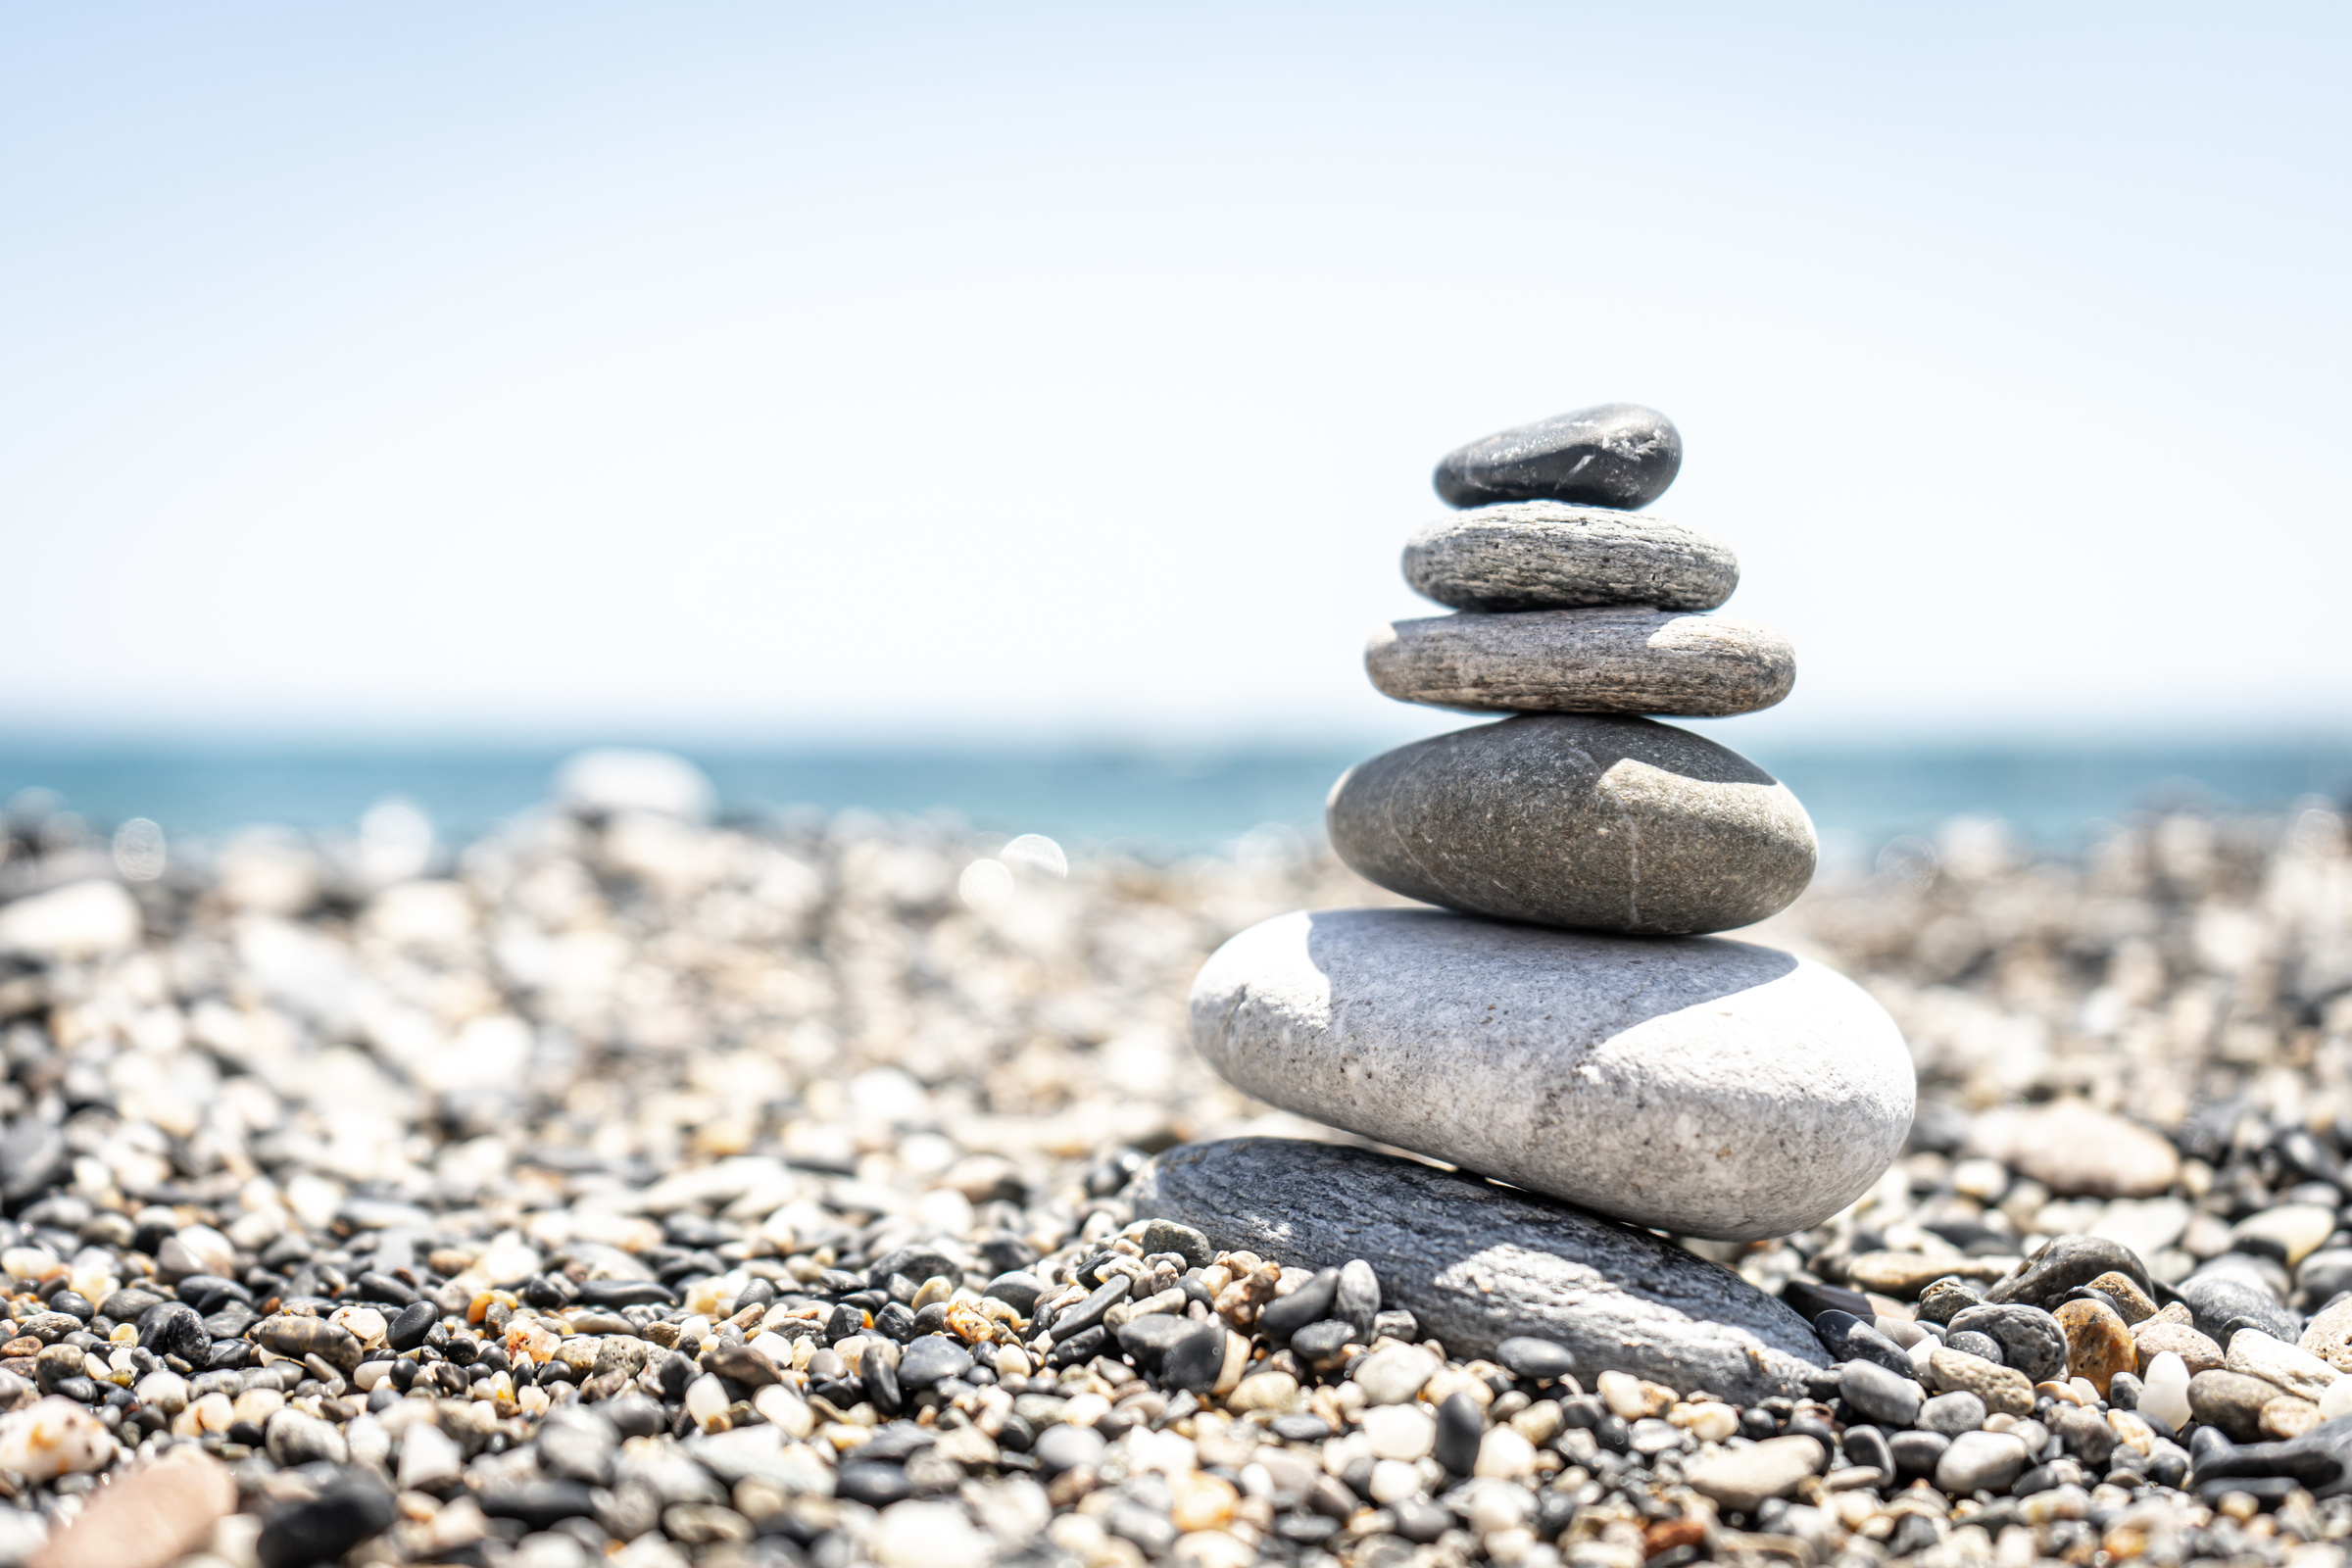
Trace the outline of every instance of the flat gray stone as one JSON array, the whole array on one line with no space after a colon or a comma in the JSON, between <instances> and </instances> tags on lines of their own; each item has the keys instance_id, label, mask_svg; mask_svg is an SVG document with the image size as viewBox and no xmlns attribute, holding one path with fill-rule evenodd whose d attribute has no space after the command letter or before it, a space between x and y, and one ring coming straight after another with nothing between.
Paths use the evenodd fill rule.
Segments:
<instances>
[{"instance_id":1,"label":"flat gray stone","mask_svg":"<svg viewBox=\"0 0 2352 1568\"><path fill-rule=\"evenodd\" d=\"M1744 1240L1782 1235L1823 1222L1868 1190L1902 1148L1916 1095L1913 1064L1895 1024L1864 991L1826 967L1766 947L1717 939L1646 940L1551 931L1418 909L1370 908L1290 913L1237 934L1206 961L1191 989L1192 1041L1211 1065L1242 1091L1313 1118L1624 1220L1687 1235ZM1390 1268L1368 1250L1339 1256L1371 1259L1388 1291Z\"/></svg>"},{"instance_id":2,"label":"flat gray stone","mask_svg":"<svg viewBox=\"0 0 2352 1568\"><path fill-rule=\"evenodd\" d=\"M1672 485L1683 456L1679 431L1664 415L1641 405L1622 403L1590 407L1505 430L1454 450L1442 460L1432 478L1435 488L1446 504L1457 507L1544 499L1631 510L1645 506Z\"/></svg>"},{"instance_id":3,"label":"flat gray stone","mask_svg":"<svg viewBox=\"0 0 2352 1568\"><path fill-rule=\"evenodd\" d=\"M1784 637L1751 623L1632 606L1495 613L1465 613L1398 621L1375 634L1365 650L1365 666L1375 687L1399 701L1479 711L1563 711L1725 716L1768 709L1788 696L1796 675L1793 650Z\"/></svg>"},{"instance_id":4,"label":"flat gray stone","mask_svg":"<svg viewBox=\"0 0 2352 1568\"><path fill-rule=\"evenodd\" d=\"M1701 1389L1744 1402L1804 1393L1805 1377L1826 1358L1800 1316L1724 1268L1642 1232L1460 1173L1352 1148L1282 1139L1247 1138L1178 1147L1149 1162L1130 1191L1139 1213L1158 1213L1198 1227L1221 1248L1252 1250L1290 1265L1336 1268L1358 1256L1375 1264L1389 1301L1405 1307L1456 1354L1493 1356L1504 1339L1533 1334L1567 1348L1582 1376L1615 1368L1690 1393Z\"/></svg>"},{"instance_id":5,"label":"flat gray stone","mask_svg":"<svg viewBox=\"0 0 2352 1568\"><path fill-rule=\"evenodd\" d=\"M1679 611L1711 611L1729 598L1740 580L1737 558L1727 546L1697 531L1664 519L1548 501L1483 506L1431 522L1409 538L1402 555L1402 575L1416 592L1453 609L1478 612L1513 612L1592 606L1641 605Z\"/></svg>"},{"instance_id":6,"label":"flat gray stone","mask_svg":"<svg viewBox=\"0 0 2352 1568\"><path fill-rule=\"evenodd\" d=\"M1675 727L1622 714L1525 714L1415 742L1356 765L1336 784L1327 804L1327 834L1337 854L1361 876L1406 897L1469 912L1542 924L1655 935L1685 935L1736 928L1765 918L1792 902L1811 880L1817 850L1812 824L1793 795L1764 770L1726 748Z\"/></svg>"}]
</instances>

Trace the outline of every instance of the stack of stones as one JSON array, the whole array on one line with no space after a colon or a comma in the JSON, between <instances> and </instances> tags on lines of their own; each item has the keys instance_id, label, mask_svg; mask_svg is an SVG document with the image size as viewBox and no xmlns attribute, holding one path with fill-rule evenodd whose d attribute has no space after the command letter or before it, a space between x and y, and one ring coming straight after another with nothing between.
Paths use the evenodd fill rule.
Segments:
<instances>
[{"instance_id":1,"label":"stack of stones","mask_svg":"<svg viewBox=\"0 0 2352 1568\"><path fill-rule=\"evenodd\" d=\"M1915 1071L1896 1026L1861 989L1818 963L1755 943L1707 936L1769 917L1804 890L1816 862L1815 833L1794 796L1746 758L1648 715L1729 716L1777 704L1794 680L1790 646L1763 627L1706 614L1733 593L1739 568L1728 547L1690 528L1640 514L1677 475L1682 441L1662 414L1614 404L1500 433L1447 456L1435 482L1455 512L1413 535L1402 558L1408 583L1454 613L1399 622L1374 636L1365 658L1374 684L1399 700L1512 716L1408 745L1354 767L1331 792L1328 830L1339 856L1370 881L1430 906L1289 913L1243 932L1210 957L1191 994L1195 1046L1237 1088L1334 1127L1460 1167L1459 1178L1328 1145L1263 1139L1172 1151L1149 1176L1149 1199L1235 1248L1328 1234L1334 1254L1387 1246L1379 1274L1403 1285L1420 1319L1473 1348L1533 1334L1570 1345L1581 1363L1726 1393L1795 1389L1822 1351L1801 1318L1720 1270L1678 1273L1692 1258L1628 1226L1729 1241L1780 1236L1821 1223L1869 1190L1901 1149L1914 1110ZM1343 1213L1298 1213L1304 1193Z\"/></svg>"}]
</instances>

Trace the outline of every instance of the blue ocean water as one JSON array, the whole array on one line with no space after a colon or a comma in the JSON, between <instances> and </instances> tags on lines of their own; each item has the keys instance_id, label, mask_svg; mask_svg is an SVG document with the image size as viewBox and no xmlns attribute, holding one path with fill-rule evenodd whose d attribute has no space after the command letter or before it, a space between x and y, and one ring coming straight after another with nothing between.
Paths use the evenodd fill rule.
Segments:
<instances>
[{"instance_id":1,"label":"blue ocean water","mask_svg":"<svg viewBox=\"0 0 2352 1568\"><path fill-rule=\"evenodd\" d=\"M914 814L950 812L980 830L1044 833L1076 848L1119 841L1148 853L1212 849L1266 823L1315 833L1332 780L1378 746L956 749L679 747L710 774L730 810L757 811L798 806ZM1947 747L1809 744L1745 748L1800 796L1828 840L1866 852L1897 834L1929 832L1956 815L1999 817L2029 840L2057 850L2073 846L2093 824L2160 805L2270 810L2315 795L2341 802L2352 788L2352 741L2328 739L2193 745ZM148 816L173 837L211 834L265 821L305 829L348 827L372 804L397 795L424 808L447 838L466 838L546 797L551 773L573 748L463 744L146 743L0 739L0 797L42 788L98 827Z\"/></svg>"}]
</instances>

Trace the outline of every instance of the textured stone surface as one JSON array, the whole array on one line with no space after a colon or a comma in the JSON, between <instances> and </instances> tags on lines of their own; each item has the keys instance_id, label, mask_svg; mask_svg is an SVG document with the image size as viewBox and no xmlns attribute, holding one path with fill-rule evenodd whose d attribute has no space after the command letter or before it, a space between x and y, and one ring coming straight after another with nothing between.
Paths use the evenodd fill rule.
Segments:
<instances>
[{"instance_id":1,"label":"textured stone surface","mask_svg":"<svg viewBox=\"0 0 2352 1568\"><path fill-rule=\"evenodd\" d=\"M1387 908L1298 912L1266 921L1233 938L1203 965L1191 994L1193 1043L1236 1087L1305 1115L1636 1223L1691 1235L1746 1240L1818 1224L1869 1188L1899 1150L1910 1123L1916 1078L1902 1039L1875 1001L1832 970L1775 950L1724 940L1650 941L1541 930L1424 910Z\"/></svg>"},{"instance_id":2,"label":"textured stone surface","mask_svg":"<svg viewBox=\"0 0 2352 1568\"><path fill-rule=\"evenodd\" d=\"M2262 1408L2284 1392L2264 1380L2226 1370L2199 1372L2189 1382L2189 1401L2195 1420L2218 1427L2234 1442L2253 1442L2264 1436L2260 1424Z\"/></svg>"},{"instance_id":3,"label":"textured stone surface","mask_svg":"<svg viewBox=\"0 0 2352 1568\"><path fill-rule=\"evenodd\" d=\"M1545 924L1655 935L1703 933L1754 923L1793 902L1811 879L1817 851L1812 825L1793 796L1760 767L1709 740L1650 720L1621 715L1529 714L1413 742L1351 768L1335 786L1327 806L1327 830L1335 851L1358 873L1393 892L1464 911Z\"/></svg>"},{"instance_id":4,"label":"textured stone surface","mask_svg":"<svg viewBox=\"0 0 2352 1568\"><path fill-rule=\"evenodd\" d=\"M1737 559L1728 547L1702 533L1663 519L1545 501L1482 507L1434 521L1413 534L1404 549L1400 567L1414 591L1459 611L1513 612L1607 605L1643 605L1671 611L1705 611L1727 601L1740 580Z\"/></svg>"},{"instance_id":5,"label":"textured stone surface","mask_svg":"<svg viewBox=\"0 0 2352 1568\"><path fill-rule=\"evenodd\" d=\"M1679 470L1683 451L1679 432L1664 415L1640 405L1619 403L1590 407L1499 432L1456 449L1440 462L1432 481L1448 506L1467 507L1498 502L1545 500L1631 510L1649 504L1669 487Z\"/></svg>"},{"instance_id":6,"label":"textured stone surface","mask_svg":"<svg viewBox=\"0 0 2352 1568\"><path fill-rule=\"evenodd\" d=\"M1767 1498L1787 1495L1816 1473L1824 1458L1821 1443L1807 1434L1768 1439L1751 1446L1710 1455L1686 1466L1686 1477L1691 1488L1726 1509L1751 1513Z\"/></svg>"},{"instance_id":7,"label":"textured stone surface","mask_svg":"<svg viewBox=\"0 0 2352 1568\"><path fill-rule=\"evenodd\" d=\"M1255 1250L1306 1267L1333 1267L1358 1256L1374 1261L1389 1301L1403 1306L1457 1354L1493 1355L1506 1338L1533 1334L1566 1347L1583 1375L1617 1369L1688 1392L1700 1388L1742 1401L1803 1392L1805 1376L1824 1362L1824 1351L1801 1317L1732 1273L1648 1235L1462 1174L1348 1147L1251 1137L1178 1147L1149 1163L1131 1191L1139 1213L1157 1213L1197 1226L1220 1248Z\"/></svg>"},{"instance_id":8,"label":"textured stone surface","mask_svg":"<svg viewBox=\"0 0 2352 1568\"><path fill-rule=\"evenodd\" d=\"M203 1545L220 1517L236 1510L238 1488L225 1466L211 1457L182 1448L168 1461L145 1464L120 1477L91 1496L90 1505L49 1540L29 1568L162 1568Z\"/></svg>"},{"instance_id":9,"label":"textured stone surface","mask_svg":"<svg viewBox=\"0 0 2352 1568\"><path fill-rule=\"evenodd\" d=\"M2032 1413L2034 1397L2031 1381L2015 1369L1946 1348L1937 1348L1930 1353L1928 1370L1935 1385L1942 1391L1973 1394L1990 1410L2022 1416Z\"/></svg>"},{"instance_id":10,"label":"textured stone surface","mask_svg":"<svg viewBox=\"0 0 2352 1568\"><path fill-rule=\"evenodd\" d=\"M1396 700L1479 711L1612 712L1721 716L1767 709L1787 697L1795 679L1794 652L1785 638L1753 623L1632 607L1499 613L1465 613L1398 621L1375 634L1365 652L1366 669L1375 687Z\"/></svg>"},{"instance_id":11,"label":"textured stone surface","mask_svg":"<svg viewBox=\"0 0 2352 1568\"><path fill-rule=\"evenodd\" d=\"M2299 1340L2300 1348L2341 1371L2352 1371L2352 1298L2328 1307L2312 1317Z\"/></svg>"},{"instance_id":12,"label":"textured stone surface","mask_svg":"<svg viewBox=\"0 0 2352 1568\"><path fill-rule=\"evenodd\" d=\"M2149 1320L2138 1327L2133 1336L2136 1370L2144 1376L2156 1356L2167 1353L2178 1355L2191 1374L2220 1369L2224 1364L2224 1352L2217 1343L2189 1325L2160 1320Z\"/></svg>"}]
</instances>

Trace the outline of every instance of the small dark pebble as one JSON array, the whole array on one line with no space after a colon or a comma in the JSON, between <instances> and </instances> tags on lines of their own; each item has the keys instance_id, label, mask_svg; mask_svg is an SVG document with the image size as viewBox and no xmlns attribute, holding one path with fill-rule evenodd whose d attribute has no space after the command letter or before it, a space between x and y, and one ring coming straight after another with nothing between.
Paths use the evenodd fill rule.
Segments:
<instances>
[{"instance_id":1,"label":"small dark pebble","mask_svg":"<svg viewBox=\"0 0 2352 1568\"><path fill-rule=\"evenodd\" d=\"M430 1301L417 1301L402 1308L392 1319L387 1330L387 1343L395 1349L403 1352L415 1349L421 1346L438 1319L438 1308Z\"/></svg>"},{"instance_id":2,"label":"small dark pebble","mask_svg":"<svg viewBox=\"0 0 2352 1568\"><path fill-rule=\"evenodd\" d=\"M1575 1370L1575 1357L1569 1348L1555 1341L1534 1336L1514 1336L1501 1341L1496 1348L1495 1359L1517 1376L1540 1382L1552 1381L1571 1375Z\"/></svg>"},{"instance_id":3,"label":"small dark pebble","mask_svg":"<svg viewBox=\"0 0 2352 1568\"><path fill-rule=\"evenodd\" d=\"M838 1498L878 1508L910 1496L912 1488L904 1468L894 1463L855 1459L840 1465L834 1494Z\"/></svg>"},{"instance_id":4,"label":"small dark pebble","mask_svg":"<svg viewBox=\"0 0 2352 1568\"><path fill-rule=\"evenodd\" d=\"M394 1521L397 1509L391 1494L372 1482L349 1481L333 1485L312 1499L287 1505L267 1516L256 1545L261 1568L302 1568L338 1559L363 1543L382 1534Z\"/></svg>"}]
</instances>

